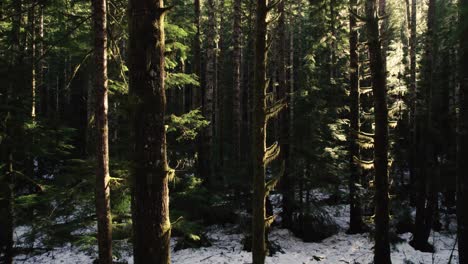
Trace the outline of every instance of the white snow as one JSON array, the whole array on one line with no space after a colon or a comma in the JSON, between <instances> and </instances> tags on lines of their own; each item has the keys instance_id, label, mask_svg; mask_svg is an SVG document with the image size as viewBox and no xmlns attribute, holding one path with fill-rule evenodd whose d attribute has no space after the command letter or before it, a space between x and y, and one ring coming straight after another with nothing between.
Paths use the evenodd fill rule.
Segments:
<instances>
[{"instance_id":1,"label":"white snow","mask_svg":"<svg viewBox=\"0 0 468 264\"><path fill-rule=\"evenodd\" d=\"M319 243L306 243L285 229L273 229L270 235L270 240L279 244L284 252L266 258L266 264L294 264L325 263L329 264L340 263L357 263L366 264L372 262L373 254L372 249L373 243L368 234L356 235L349 235L344 232L347 226L348 206L342 205L325 208L335 219L342 229L339 233ZM207 231L207 235L214 245L208 248L188 249L172 252L172 263L179 264L191 264L195 263L214 264L244 264L251 263L251 253L242 250L241 242L243 235L235 232L236 226L210 226ZM411 234L407 233L400 236L405 241L392 248L392 260L394 264L402 263L423 263L446 264L454 248L455 234L433 232L429 241L435 245L436 253L423 253L415 250L407 243L411 238ZM27 256L23 255L16 258L16 263L34 264L77 263L92 263L94 256L68 245L43 254L34 256ZM452 263L459 263L456 246L452 258ZM122 258L132 264L133 260L130 253ZM27 228L21 226L17 233L24 232ZM175 245L176 239L173 238L171 242Z\"/></svg>"}]
</instances>

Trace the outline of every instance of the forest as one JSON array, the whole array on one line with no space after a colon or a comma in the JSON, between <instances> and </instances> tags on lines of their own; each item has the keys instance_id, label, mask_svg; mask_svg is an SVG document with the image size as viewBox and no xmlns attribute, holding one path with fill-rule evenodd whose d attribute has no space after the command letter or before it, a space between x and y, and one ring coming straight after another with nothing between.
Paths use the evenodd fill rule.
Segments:
<instances>
[{"instance_id":1,"label":"forest","mask_svg":"<svg viewBox=\"0 0 468 264\"><path fill-rule=\"evenodd\" d=\"M468 264L468 0L44 0L0 0L0 263L187 264L307 264L311 263L348 264Z\"/></svg>"}]
</instances>

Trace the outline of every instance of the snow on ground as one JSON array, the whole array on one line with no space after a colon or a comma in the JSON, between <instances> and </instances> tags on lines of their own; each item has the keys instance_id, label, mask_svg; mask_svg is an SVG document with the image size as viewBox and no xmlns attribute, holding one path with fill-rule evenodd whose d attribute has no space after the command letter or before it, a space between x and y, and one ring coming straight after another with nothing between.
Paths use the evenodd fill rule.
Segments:
<instances>
[{"instance_id":1,"label":"snow on ground","mask_svg":"<svg viewBox=\"0 0 468 264\"><path fill-rule=\"evenodd\" d=\"M306 243L285 229L273 229L270 235L270 240L276 242L281 246L284 253L278 253L271 257L267 257L266 264L300 264L319 263L336 264L345 263L364 264L371 263L373 255L372 251L373 243L368 234L358 235L348 235L343 231L346 230L349 208L345 205L324 208L336 219L342 230L337 234L319 243ZM191 264L195 263L214 264L244 264L251 263L251 253L242 250L241 240L244 235L235 233L235 226L213 226L208 228L207 235L212 240L213 246L206 248L180 250L172 253L172 263L179 264ZM455 239L455 234L433 232L429 241L435 245L436 253L424 253L414 250L408 243L412 234L408 233L399 236L405 241L392 247L392 259L394 264L401 264L412 263L417 264L422 263L447 264L454 247ZM57 264L92 263L93 257L73 246L69 245L35 256L27 256L23 255L16 258L16 263L35 264ZM134 263L131 255L121 257L120 261L125 260L130 264ZM452 258L452 263L459 263L456 246ZM17 233L24 232L25 228L20 227ZM176 239L172 239L172 245L175 244Z\"/></svg>"}]
</instances>

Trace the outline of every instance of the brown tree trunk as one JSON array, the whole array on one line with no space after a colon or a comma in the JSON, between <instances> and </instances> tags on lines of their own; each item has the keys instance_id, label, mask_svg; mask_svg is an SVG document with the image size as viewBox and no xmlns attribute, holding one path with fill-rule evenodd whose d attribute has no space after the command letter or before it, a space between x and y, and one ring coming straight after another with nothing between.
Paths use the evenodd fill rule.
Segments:
<instances>
[{"instance_id":1,"label":"brown tree trunk","mask_svg":"<svg viewBox=\"0 0 468 264\"><path fill-rule=\"evenodd\" d=\"M252 237L252 254L253 264L264 264L266 255L265 226L266 211L265 206L266 191L265 184L265 164L264 159L266 147L266 115L265 111L266 107L266 99L267 81L266 77L267 55L267 45L266 41L267 35L267 0L257 0L256 21L256 27L254 71L253 99L252 134L253 175L253 200Z\"/></svg>"},{"instance_id":2,"label":"brown tree trunk","mask_svg":"<svg viewBox=\"0 0 468 264\"><path fill-rule=\"evenodd\" d=\"M207 23L207 28L206 37L207 41L206 46L206 58L205 81L203 100L203 115L210 124L203 130L203 151L204 155L203 160L198 161L202 164L202 176L205 180L205 183L209 186L213 186L214 160L213 154L214 142L214 136L216 123L215 115L220 113L214 113L216 102L216 86L217 80L216 75L217 45L217 29L216 6L216 0L208 0L207 5L208 15L210 18Z\"/></svg>"},{"instance_id":3,"label":"brown tree trunk","mask_svg":"<svg viewBox=\"0 0 468 264\"><path fill-rule=\"evenodd\" d=\"M233 13L234 17L233 34L234 49L233 52L233 100L232 98L233 104L233 132L232 130L233 138L233 154L235 164L234 167L238 172L240 168L241 152L241 122L242 118L241 99L241 72L242 50L242 30L241 26L242 22L242 4L241 0L234 0Z\"/></svg>"},{"instance_id":4,"label":"brown tree trunk","mask_svg":"<svg viewBox=\"0 0 468 264\"><path fill-rule=\"evenodd\" d=\"M382 54L382 58L384 67L385 75L387 71L386 63L387 65L387 60L386 56L388 48L388 41L387 26L388 20L386 16L387 15L386 10L386 1L388 0L379 0L379 4L378 11L379 16L382 17L381 21L380 30L381 46Z\"/></svg>"},{"instance_id":5,"label":"brown tree trunk","mask_svg":"<svg viewBox=\"0 0 468 264\"><path fill-rule=\"evenodd\" d=\"M350 224L348 232L351 233L361 233L363 230L364 224L362 220L362 212L360 198L358 192L358 186L360 183L360 175L359 166L356 162L355 158L360 158L360 153L358 139L358 134L360 130L359 117L360 116L359 109L360 98L359 87L359 62L357 46L358 44L358 38L357 19L353 13L357 13L357 0L350 0L350 10L354 11L350 15L350 34L349 38L350 50L350 119L349 146L349 152L350 174L349 184L350 196Z\"/></svg>"},{"instance_id":6,"label":"brown tree trunk","mask_svg":"<svg viewBox=\"0 0 468 264\"><path fill-rule=\"evenodd\" d=\"M35 119L36 115L36 5L35 0L31 0L31 5L28 12L29 32L29 44L30 66L30 107L29 111L31 119Z\"/></svg>"},{"instance_id":7,"label":"brown tree trunk","mask_svg":"<svg viewBox=\"0 0 468 264\"><path fill-rule=\"evenodd\" d=\"M372 85L374 100L375 129L374 142L374 158L375 180L375 193L374 197L375 203L375 232L374 263L385 264L391 263L389 237L389 202L388 161L388 111L386 99L387 95L385 70L379 38L379 26L377 12L377 0L366 0L366 7L367 29Z\"/></svg>"},{"instance_id":8,"label":"brown tree trunk","mask_svg":"<svg viewBox=\"0 0 468 264\"><path fill-rule=\"evenodd\" d=\"M22 0L16 0L13 5L13 11L15 15L12 17L11 30L11 47L8 73L14 73L9 76L7 85L1 87L0 92L6 96L1 96L1 103L6 106L7 112L1 114L3 120L0 124L1 131L0 133L4 134L4 139L0 141L0 157L4 167L0 169L0 258L0 262L7 264L13 263L14 251L14 242L13 238L14 228L14 189L13 146L21 129L17 127L22 127L21 118L17 112L15 113L11 110L13 107L18 108L18 97L20 101L22 90L17 91L13 88L18 85L22 88L21 84L18 83L22 73L22 62L21 31L22 21L21 17L22 11Z\"/></svg>"},{"instance_id":9,"label":"brown tree trunk","mask_svg":"<svg viewBox=\"0 0 468 264\"><path fill-rule=\"evenodd\" d=\"M410 186L412 189L415 185L415 181L417 176L416 168L416 161L418 153L417 149L416 126L416 92L416 46L417 42L416 37L416 11L417 6L416 4L416 0L411 0L411 8L410 15L408 15L408 19L410 35L409 41L410 77L409 83L410 83L409 95L410 109L410 124L411 130L410 137L411 147L409 164L410 166ZM410 197L410 201L413 203L416 199L414 192L411 192ZM409 10L409 0L407 0L407 7Z\"/></svg>"},{"instance_id":10,"label":"brown tree trunk","mask_svg":"<svg viewBox=\"0 0 468 264\"><path fill-rule=\"evenodd\" d=\"M290 135L289 137L290 126L289 117L290 111L282 111L279 117L280 135L279 135L281 146L280 160L285 161L285 170L281 180L281 190L283 195L282 204L283 211L282 214L283 227L288 228L292 228L292 218L294 202L294 192L291 178L292 176L289 172L290 163L289 150ZM279 87L278 98L288 101L289 97L289 89L287 81L287 71L286 60L288 55L287 51L286 42L287 33L286 28L286 14L284 1L281 1L278 5L278 13L280 14L278 22L279 43L278 44L278 75Z\"/></svg>"},{"instance_id":11,"label":"brown tree trunk","mask_svg":"<svg viewBox=\"0 0 468 264\"><path fill-rule=\"evenodd\" d=\"M435 151L432 122L433 100L432 94L434 89L433 80L434 44L435 11L436 5L435 0L430 0L429 3L427 21L426 48L424 57L423 85L419 88L424 89L418 92L420 96L417 100L421 103L416 120L419 130L416 131L419 142L417 162L416 167L418 172L416 180L417 186L416 211L414 235L411 245L416 249L423 251L433 251L433 247L428 243L434 215L436 198L435 183L435 176L436 162Z\"/></svg>"},{"instance_id":12,"label":"brown tree trunk","mask_svg":"<svg viewBox=\"0 0 468 264\"><path fill-rule=\"evenodd\" d=\"M132 175L132 214L134 238L133 242L134 252L134 264L153 263L166 264L170 263L170 240L171 226L169 218L169 195L168 182L170 174L170 169L167 164L165 123L164 122L166 103L164 81L165 77L164 60L165 43L164 32L164 16L167 10L163 5L163 1L143 0L130 0L129 11L129 51L130 93L133 104L133 119L134 161Z\"/></svg>"},{"instance_id":13,"label":"brown tree trunk","mask_svg":"<svg viewBox=\"0 0 468 264\"><path fill-rule=\"evenodd\" d=\"M95 195L96 210L98 231L99 264L112 264L112 224L110 208L110 192L109 157L108 134L108 88L107 65L107 13L106 0L93 0L94 42L94 52L95 74L94 84L96 104L95 111L97 134L97 141L96 157L97 161Z\"/></svg>"},{"instance_id":14,"label":"brown tree trunk","mask_svg":"<svg viewBox=\"0 0 468 264\"><path fill-rule=\"evenodd\" d=\"M468 0L460 0L460 4L459 8L460 12L459 17L460 19L459 24L460 29L459 33L460 49L460 63L459 67L460 75L460 104L459 127L458 147L457 166L457 202L458 242L459 264L468 264L468 164L465 159L468 155L468 70L468 12Z\"/></svg>"}]
</instances>

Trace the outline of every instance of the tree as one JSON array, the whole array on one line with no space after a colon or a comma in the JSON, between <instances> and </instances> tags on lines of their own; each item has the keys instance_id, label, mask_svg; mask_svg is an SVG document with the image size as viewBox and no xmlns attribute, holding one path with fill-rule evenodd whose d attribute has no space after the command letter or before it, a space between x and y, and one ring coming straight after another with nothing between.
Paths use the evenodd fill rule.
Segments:
<instances>
[{"instance_id":1,"label":"tree","mask_svg":"<svg viewBox=\"0 0 468 264\"><path fill-rule=\"evenodd\" d=\"M416 131L418 140L417 149L419 153L416 159L417 178L416 179L416 211L414 235L411 245L415 248L422 251L433 251L432 246L428 242L432 226L435 209L436 198L435 185L435 165L436 167L435 143L433 117L434 96L433 95L435 88L433 76L434 74L434 61L435 51L434 46L435 36L434 32L435 28L435 11L436 5L435 0L430 0L428 10L426 44L424 58L424 67L422 84L417 94L418 106L416 117L417 126Z\"/></svg>"},{"instance_id":2,"label":"tree","mask_svg":"<svg viewBox=\"0 0 468 264\"><path fill-rule=\"evenodd\" d=\"M218 33L217 31L216 0L208 0L207 3L208 18L206 32L206 61L205 78L203 98L203 115L210 124L205 129L203 135L203 159L199 161L202 165L201 175L209 186L214 184L214 154L214 133L217 125L215 116L222 113L214 113L216 102L217 76L217 57Z\"/></svg>"},{"instance_id":3,"label":"tree","mask_svg":"<svg viewBox=\"0 0 468 264\"><path fill-rule=\"evenodd\" d=\"M164 17L167 10L164 6L163 1L141 0L130 0L129 15L129 50L130 90L133 106L133 122L134 161L132 175L132 213L134 238L133 242L135 263L156 263L165 264L170 263L170 244L171 225L169 219L169 194L168 183L171 171L167 164L165 124L164 122L166 102L164 81L165 77L165 58Z\"/></svg>"},{"instance_id":4,"label":"tree","mask_svg":"<svg viewBox=\"0 0 468 264\"><path fill-rule=\"evenodd\" d=\"M357 14L357 0L350 0L350 11L351 9L349 20L350 34L349 38L350 52L350 99L350 128L348 140L349 140L349 153L350 175L349 183L350 197L350 224L348 232L351 233L359 233L363 231L362 212L360 198L358 192L358 186L360 186L360 175L359 166L357 163L360 157L359 152L358 134L360 130L359 120L360 116L359 103L360 99L359 86L359 68L358 45L358 36L357 19L354 14Z\"/></svg>"},{"instance_id":5,"label":"tree","mask_svg":"<svg viewBox=\"0 0 468 264\"><path fill-rule=\"evenodd\" d=\"M241 0L234 0L233 11L234 18L233 31L233 40L234 44L233 59L233 93L232 104L233 126L233 149L235 166L236 170L240 168L241 154L241 122L242 118L241 97L242 93L241 86L241 71L242 49L242 30L241 26L242 22L242 4Z\"/></svg>"},{"instance_id":6,"label":"tree","mask_svg":"<svg viewBox=\"0 0 468 264\"><path fill-rule=\"evenodd\" d=\"M280 160L284 161L285 165L285 169L282 177L280 186L283 194L282 204L283 210L282 218L284 227L288 228L292 228L292 218L294 202L294 186L292 176L289 171L290 165L289 148L290 137L289 133L290 129L290 111L281 111L279 118L280 131L279 135L281 147ZM278 5L278 14L279 12L278 27L279 40L278 47L278 83L279 81L278 97L282 100L288 101L289 97L289 89L287 81L287 69L286 60L288 56L286 42L287 35L286 24L286 20L285 1L281 1Z\"/></svg>"},{"instance_id":7,"label":"tree","mask_svg":"<svg viewBox=\"0 0 468 264\"><path fill-rule=\"evenodd\" d=\"M276 158L277 158L280 152L280 147L277 142L267 148L266 142L267 121L277 115L284 107L285 100L280 100L270 106L267 106L267 95L268 81L266 73L267 65L267 16L272 7L267 5L267 0L257 0L256 15L254 74L253 97L252 136L253 178L252 219L252 254L253 264L263 264L267 253L266 244L266 231L273 221L275 216L266 217L266 198L268 194L274 187L278 180L281 173L266 183L265 171L268 164Z\"/></svg>"},{"instance_id":8,"label":"tree","mask_svg":"<svg viewBox=\"0 0 468 264\"><path fill-rule=\"evenodd\" d=\"M97 132L97 141L96 159L97 159L95 200L96 204L96 213L98 221L98 237L99 263L104 264L112 264L112 224L110 206L110 185L109 162L108 129L108 88L107 65L107 11L106 0L93 0L94 42L94 60L96 69L94 83L96 108L95 106L95 116Z\"/></svg>"},{"instance_id":9,"label":"tree","mask_svg":"<svg viewBox=\"0 0 468 264\"><path fill-rule=\"evenodd\" d=\"M384 63L380 41L379 27L377 11L377 0L366 0L367 33L370 62L370 66L374 104L375 127L374 144L375 194L374 193L375 206L375 230L374 263L385 264L391 263L389 239L389 203L388 162L388 111L386 99L387 95L386 86L386 76Z\"/></svg>"},{"instance_id":10,"label":"tree","mask_svg":"<svg viewBox=\"0 0 468 264\"><path fill-rule=\"evenodd\" d=\"M23 2L20 0L14 1L13 8L14 14L12 18L11 29L11 40L10 52L11 56L8 62L8 81L6 86L2 86L1 95L1 102L6 111L1 110L2 118L0 136L0 196L0 224L2 227L0 230L0 262L8 264L13 263L14 251L14 242L13 238L14 228L14 188L15 184L14 159L14 148L19 136L16 134L21 134L19 127L23 125L21 122L21 112L18 103L18 97L21 98L22 90L15 92L13 88L17 84L21 90L23 88L19 82L22 72L21 67L22 61L21 32L22 22Z\"/></svg>"},{"instance_id":11,"label":"tree","mask_svg":"<svg viewBox=\"0 0 468 264\"><path fill-rule=\"evenodd\" d=\"M458 144L457 167L457 220L459 260L460 264L464 264L468 263L468 165L465 159L468 155L468 70L468 0L460 0L459 5L459 32L460 50L459 67L460 73L459 77L460 83L460 104L459 127Z\"/></svg>"}]
</instances>

